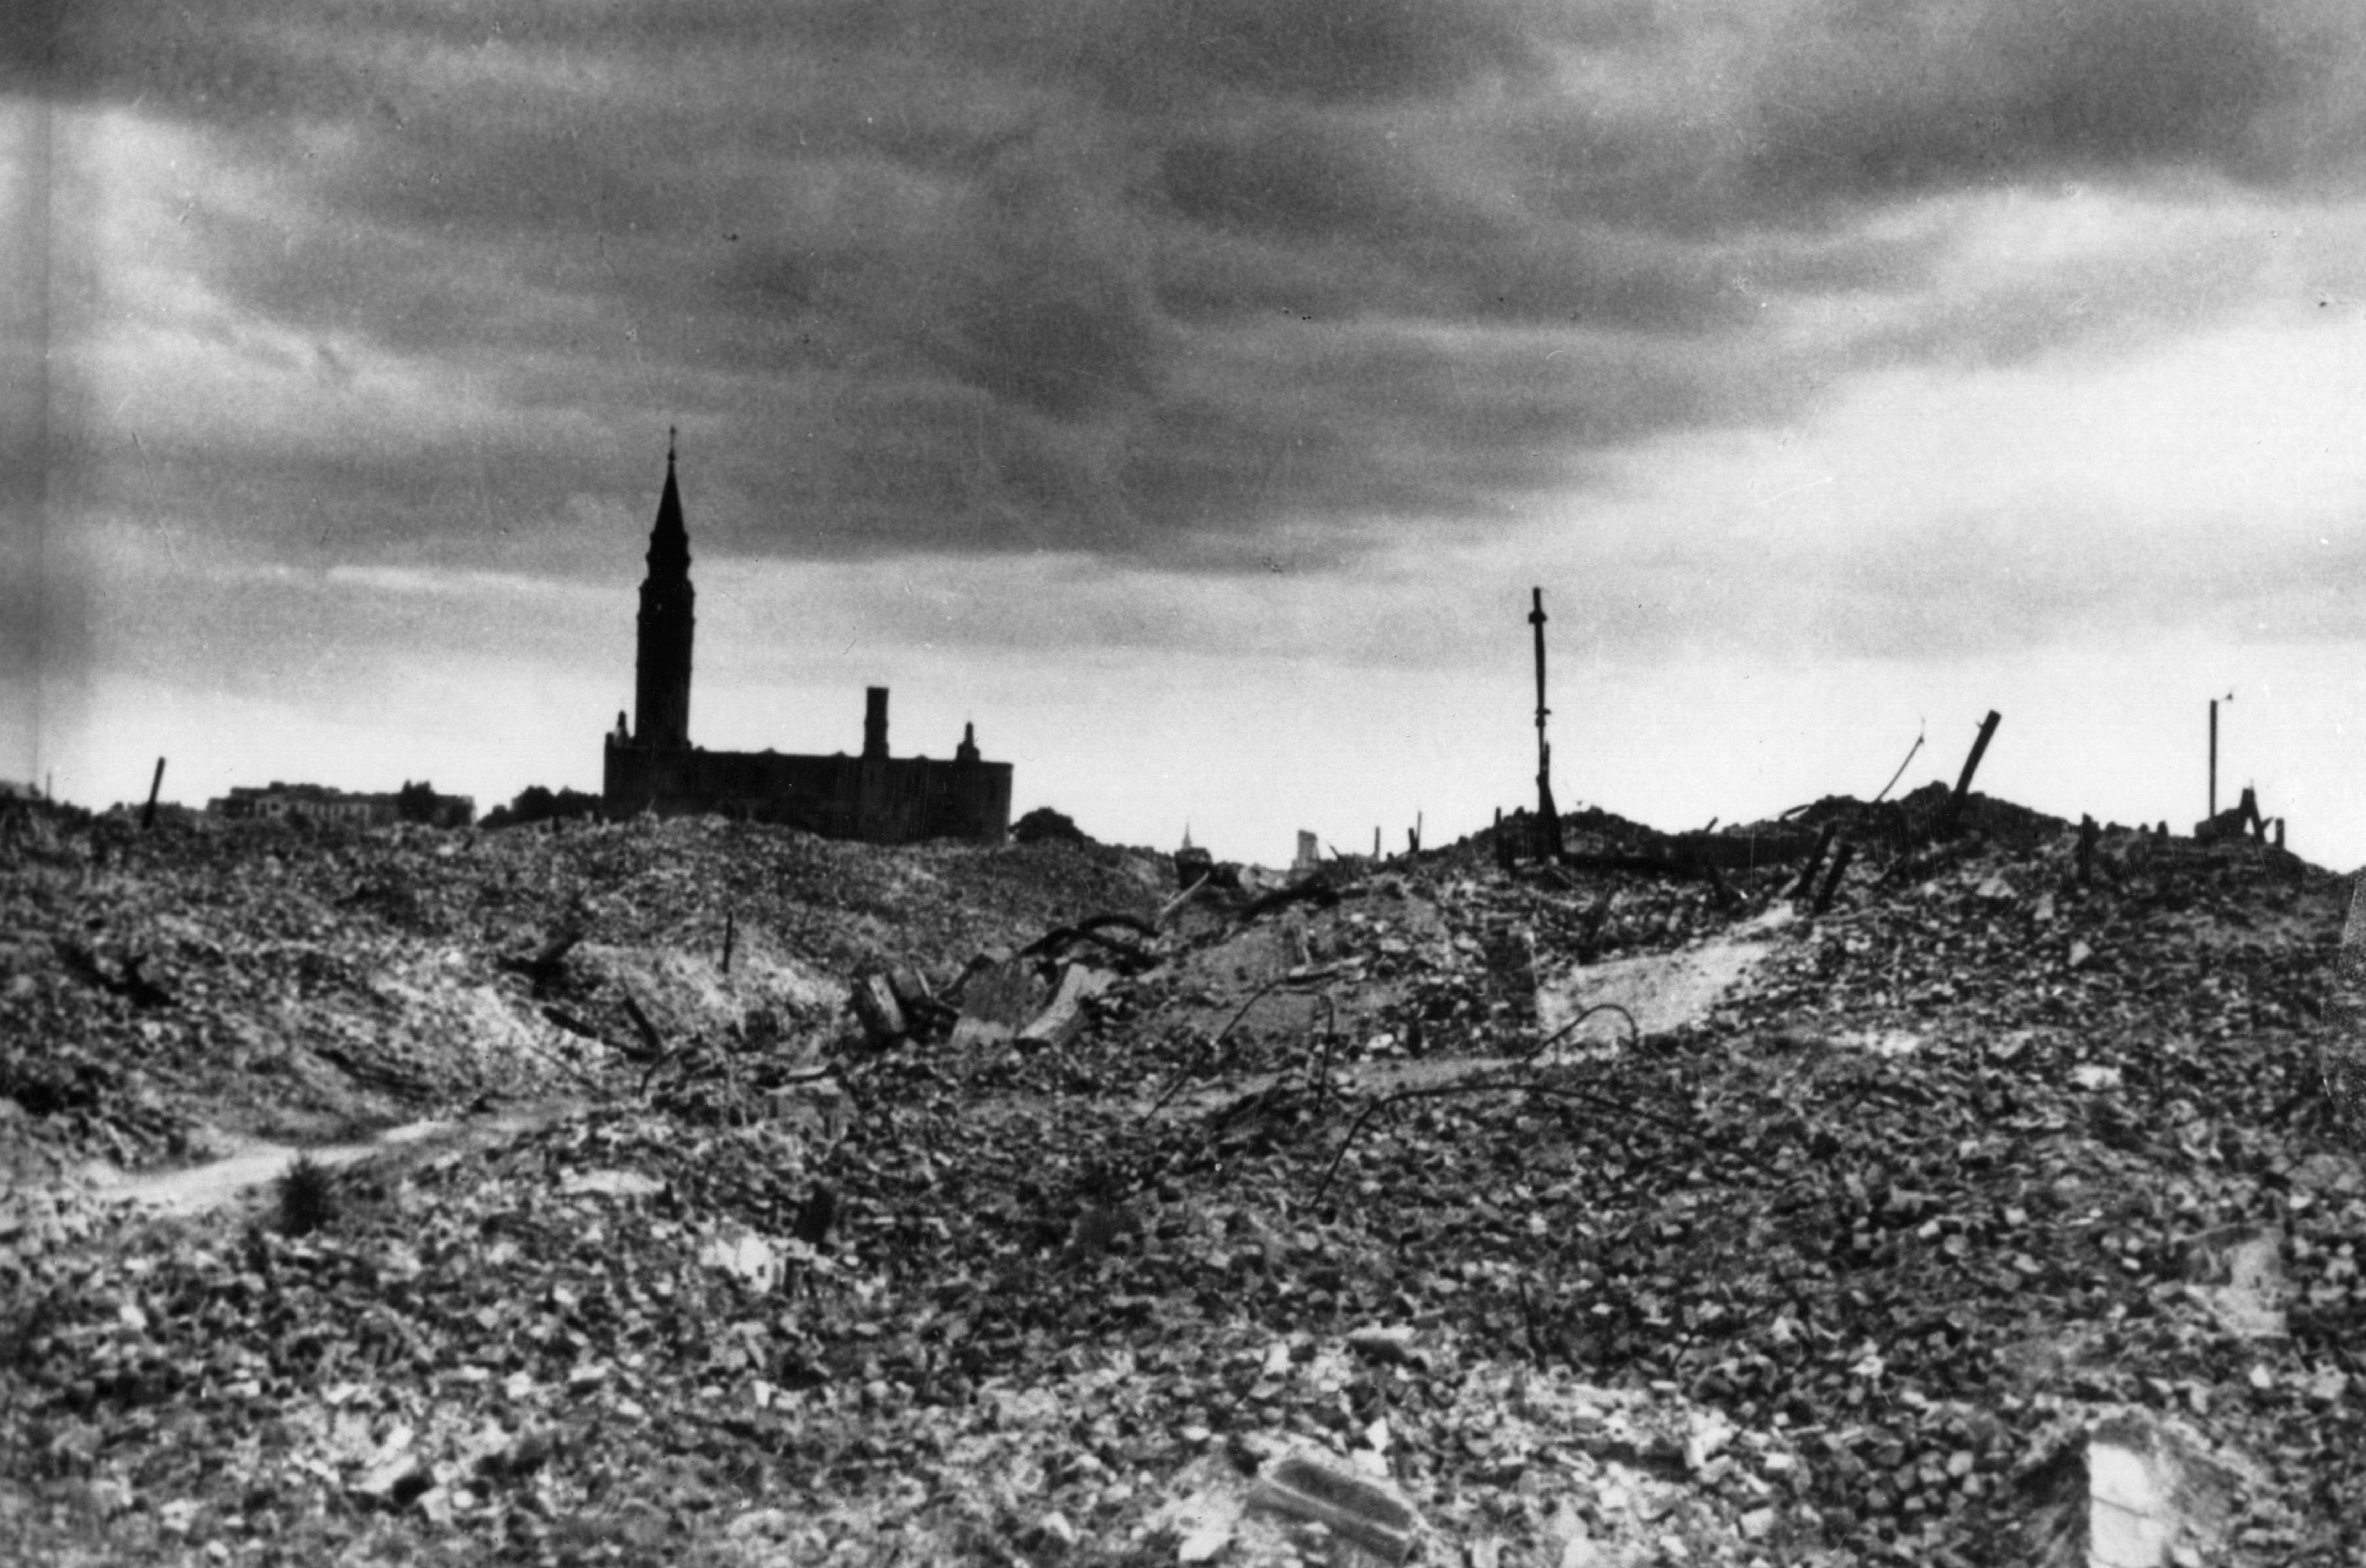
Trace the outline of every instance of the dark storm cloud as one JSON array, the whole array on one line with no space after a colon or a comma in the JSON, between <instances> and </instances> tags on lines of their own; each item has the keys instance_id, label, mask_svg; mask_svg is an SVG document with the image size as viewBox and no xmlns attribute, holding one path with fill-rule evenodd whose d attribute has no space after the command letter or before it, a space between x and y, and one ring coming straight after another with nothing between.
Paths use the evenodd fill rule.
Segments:
<instances>
[{"instance_id":1,"label":"dark storm cloud","mask_svg":"<svg viewBox=\"0 0 2366 1568\"><path fill-rule=\"evenodd\" d=\"M467 386L509 415L474 438L396 424L360 446L298 423L163 442L179 510L272 549L326 536L353 555L568 558L569 498L614 486L637 512L657 429L678 420L693 436L704 537L744 553L1085 548L1164 559L1233 558L1272 530L1325 531L1344 556L1363 522L1498 519L1586 476L1599 455L1665 431L1784 416L1857 353L1900 359L2003 355L2179 313L2180 278L2147 278L2140 310L2035 283L2004 302L1938 303L1844 351L1786 348L1756 325L1790 303L1862 293L1911 300L1944 243L1873 220L1919 199L2005 181L2220 179L2260 189L2340 177L2356 28L2333 7L2189 1L1541 6L1484 0L1029 0L507 4L212 0L166 7L97 0L8 45L69 103L107 104L188 130L244 177L245 195L195 189L182 221L203 282L233 310L283 331L324 421L371 389L373 353Z\"/></svg>"},{"instance_id":2,"label":"dark storm cloud","mask_svg":"<svg viewBox=\"0 0 2366 1568\"><path fill-rule=\"evenodd\" d=\"M1515 8L1478 0L1153 0L1146 4L1109 7L1106 21L1092 28L1080 59L1123 101L1147 100L1164 107L1224 90L1328 103L1409 98L1449 93L1485 73L1530 71L1538 63L1534 43Z\"/></svg>"},{"instance_id":3,"label":"dark storm cloud","mask_svg":"<svg viewBox=\"0 0 2366 1568\"><path fill-rule=\"evenodd\" d=\"M2106 173L2165 162L2205 166L2241 177L2270 178L2287 172L2295 150L2278 141L2273 112L2309 92L2323 62L2310 52L2313 30L2279 17L2277 6L2237 0L2112 0L2066 6L2056 0L2000 0L1985 6L1832 6L1815 28L1781 41L1755 90L1763 108L1744 179L1759 210L1824 197L1874 198L1900 190L2067 173Z\"/></svg>"}]
</instances>

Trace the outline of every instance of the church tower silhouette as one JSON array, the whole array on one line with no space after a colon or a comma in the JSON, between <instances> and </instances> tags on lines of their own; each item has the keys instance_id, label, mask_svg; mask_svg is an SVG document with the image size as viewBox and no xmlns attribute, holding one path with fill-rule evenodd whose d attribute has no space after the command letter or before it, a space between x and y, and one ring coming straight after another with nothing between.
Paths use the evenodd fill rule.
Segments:
<instances>
[{"instance_id":1,"label":"church tower silhouette","mask_svg":"<svg viewBox=\"0 0 2366 1568\"><path fill-rule=\"evenodd\" d=\"M676 475L675 441L670 431L666 477L647 556L648 574L641 586L638 618L634 742L646 749L683 750L688 748L695 596L689 574L691 559Z\"/></svg>"},{"instance_id":2,"label":"church tower silhouette","mask_svg":"<svg viewBox=\"0 0 2366 1568\"><path fill-rule=\"evenodd\" d=\"M1013 765L982 758L973 727L966 726L952 761L892 756L888 748L888 688L867 688L862 750L856 756L713 750L692 746L689 725L695 616L690 551L678 479L677 441L670 433L665 481L648 547L638 610L634 707L603 739L602 804L607 816L710 814L783 826L833 838L896 844L946 837L998 844L1008 835Z\"/></svg>"}]
</instances>

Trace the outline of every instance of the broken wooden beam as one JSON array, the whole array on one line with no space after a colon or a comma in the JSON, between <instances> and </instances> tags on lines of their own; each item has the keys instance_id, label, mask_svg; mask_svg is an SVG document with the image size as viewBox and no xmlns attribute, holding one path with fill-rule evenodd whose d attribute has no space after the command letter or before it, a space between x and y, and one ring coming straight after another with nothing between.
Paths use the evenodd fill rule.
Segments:
<instances>
[{"instance_id":1,"label":"broken wooden beam","mask_svg":"<svg viewBox=\"0 0 2366 1568\"><path fill-rule=\"evenodd\" d=\"M569 918L555 927L538 950L530 956L507 956L498 959L496 967L528 977L538 996L552 987L564 977L566 959L586 932L579 921Z\"/></svg>"},{"instance_id":2,"label":"broken wooden beam","mask_svg":"<svg viewBox=\"0 0 2366 1568\"><path fill-rule=\"evenodd\" d=\"M1944 829L1952 830L1966 803L1973 781L2000 720L2000 713L1991 709L1985 717L1945 808L1943 822Z\"/></svg>"},{"instance_id":3,"label":"broken wooden beam","mask_svg":"<svg viewBox=\"0 0 2366 1568\"><path fill-rule=\"evenodd\" d=\"M636 998L628 990L623 998L623 1006L643 1044L647 1057L662 1059L667 1054L664 1039Z\"/></svg>"},{"instance_id":4,"label":"broken wooden beam","mask_svg":"<svg viewBox=\"0 0 2366 1568\"><path fill-rule=\"evenodd\" d=\"M154 825L162 780L164 774L166 759L161 756L157 760L152 781L152 784L141 817L141 828L143 831L152 829Z\"/></svg>"},{"instance_id":5,"label":"broken wooden beam","mask_svg":"<svg viewBox=\"0 0 2366 1568\"><path fill-rule=\"evenodd\" d=\"M1813 904L1813 913L1820 916L1827 913L1834 900L1855 852L1854 840L1844 840L1832 857L1830 873Z\"/></svg>"},{"instance_id":6,"label":"broken wooden beam","mask_svg":"<svg viewBox=\"0 0 2366 1568\"><path fill-rule=\"evenodd\" d=\"M1164 927L1167 921L1211 886L1212 877L1203 874L1162 906L1151 923L1155 927Z\"/></svg>"},{"instance_id":7,"label":"broken wooden beam","mask_svg":"<svg viewBox=\"0 0 2366 1568\"><path fill-rule=\"evenodd\" d=\"M1816 875L1831 848L1838 829L1837 818L1827 818L1821 825L1818 837L1786 897L1797 898L1807 895L1814 888Z\"/></svg>"},{"instance_id":8,"label":"broken wooden beam","mask_svg":"<svg viewBox=\"0 0 2366 1568\"><path fill-rule=\"evenodd\" d=\"M1421 1517L1391 1482L1364 1474L1328 1455L1302 1451L1282 1457L1261 1472L1247 1502L1250 1507L1320 1523L1335 1535L1391 1564L1402 1562L1411 1552L1423 1529Z\"/></svg>"}]
</instances>

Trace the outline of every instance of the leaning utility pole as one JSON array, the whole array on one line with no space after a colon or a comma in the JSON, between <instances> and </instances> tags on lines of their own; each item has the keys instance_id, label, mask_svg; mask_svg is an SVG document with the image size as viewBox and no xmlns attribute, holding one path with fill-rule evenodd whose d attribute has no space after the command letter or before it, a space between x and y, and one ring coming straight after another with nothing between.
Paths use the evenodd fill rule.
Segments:
<instances>
[{"instance_id":1,"label":"leaning utility pole","mask_svg":"<svg viewBox=\"0 0 2366 1568\"><path fill-rule=\"evenodd\" d=\"M1547 857L1556 861L1562 857L1563 848L1549 778L1550 750L1547 729L1545 626L1548 617L1542 608L1540 586L1533 589L1533 607L1528 618L1533 629L1537 695L1536 720L1538 751L1538 827Z\"/></svg>"}]
</instances>

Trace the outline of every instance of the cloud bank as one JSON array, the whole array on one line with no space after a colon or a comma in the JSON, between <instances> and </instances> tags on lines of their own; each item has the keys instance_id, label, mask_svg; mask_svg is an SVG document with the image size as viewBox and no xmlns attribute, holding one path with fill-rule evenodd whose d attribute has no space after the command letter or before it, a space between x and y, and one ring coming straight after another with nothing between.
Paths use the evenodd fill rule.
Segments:
<instances>
[{"instance_id":1,"label":"cloud bank","mask_svg":"<svg viewBox=\"0 0 2366 1568\"><path fill-rule=\"evenodd\" d=\"M56 336L65 374L51 449L74 506L110 519L163 518L269 558L609 573L614 539L585 525L586 507L645 502L669 422L695 465L701 549L784 560L1076 551L1173 569L1341 568L1414 537L1511 526L1608 483L1620 457L1684 434L1773 428L1808 415L1848 378L1901 365L1994 366L2132 347L2246 307L2283 251L2244 214L2349 200L2360 172L2361 23L2346 5L2208 0L1521 4L1512 0L1215 0L592 4L91 0L20 24L5 80L55 105ZM2016 203L2100 190L2118 203L2082 238L2000 242Z\"/></svg>"}]
</instances>

